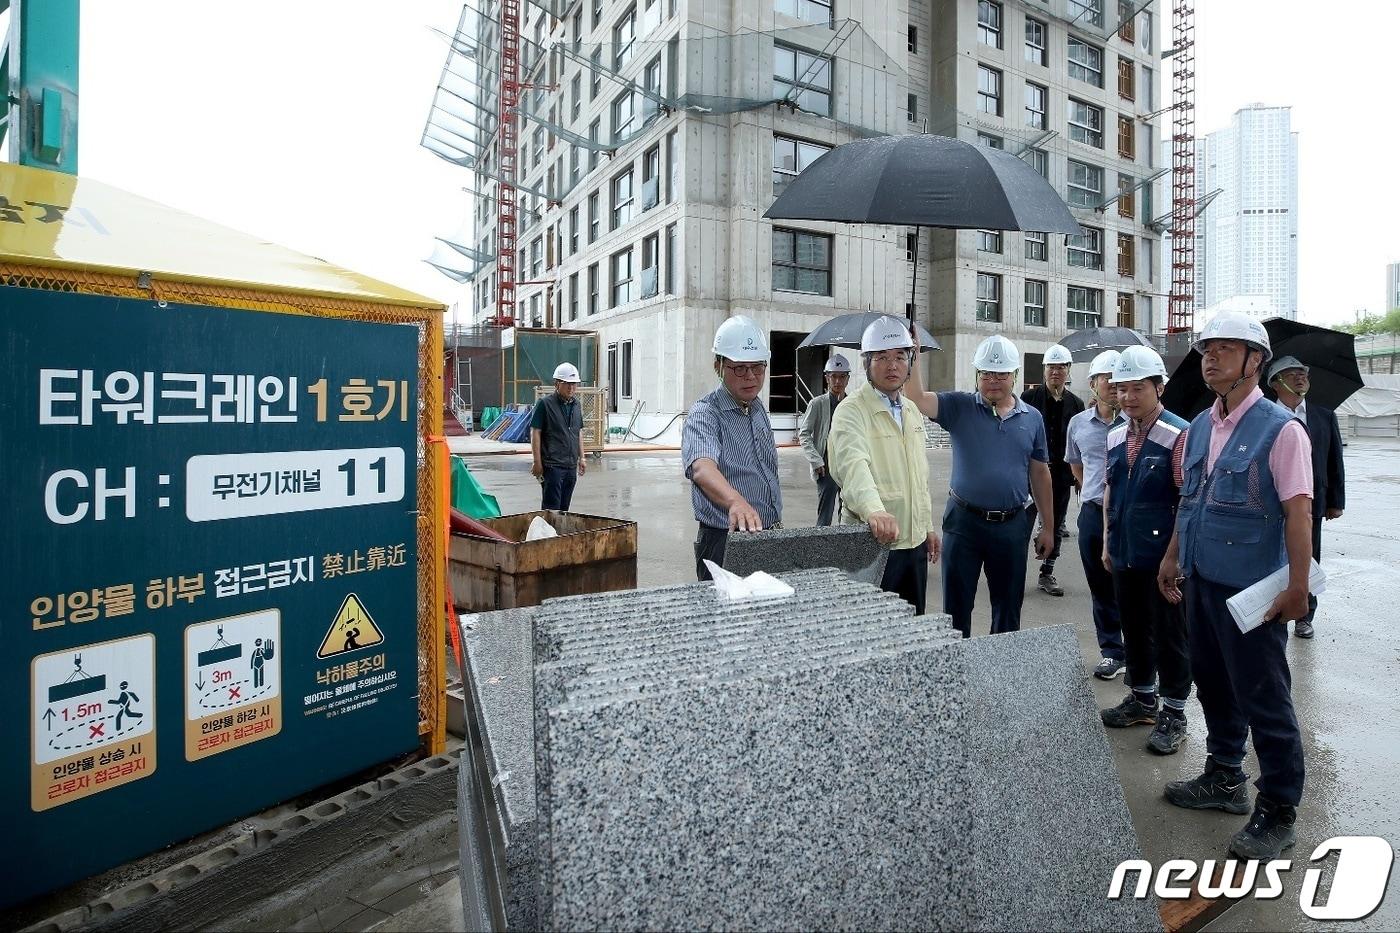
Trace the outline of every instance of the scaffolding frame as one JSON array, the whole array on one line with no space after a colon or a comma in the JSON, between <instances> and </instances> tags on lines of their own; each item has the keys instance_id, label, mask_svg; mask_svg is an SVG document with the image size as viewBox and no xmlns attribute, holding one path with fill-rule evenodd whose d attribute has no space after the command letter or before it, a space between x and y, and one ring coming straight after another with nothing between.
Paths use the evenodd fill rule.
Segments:
<instances>
[{"instance_id":1,"label":"scaffolding frame","mask_svg":"<svg viewBox=\"0 0 1400 933\"><path fill-rule=\"evenodd\" d=\"M1195 235L1197 214L1195 168L1196 151L1195 120L1194 0L1175 0L1173 11L1173 95L1174 101L1172 146L1171 285L1168 302L1168 334L1193 332L1195 324Z\"/></svg>"}]
</instances>

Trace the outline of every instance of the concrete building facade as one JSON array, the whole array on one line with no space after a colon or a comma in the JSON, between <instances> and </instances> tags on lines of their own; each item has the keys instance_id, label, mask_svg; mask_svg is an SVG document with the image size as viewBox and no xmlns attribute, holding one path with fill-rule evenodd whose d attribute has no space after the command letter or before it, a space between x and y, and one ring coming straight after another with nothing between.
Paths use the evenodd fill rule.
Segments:
<instances>
[{"instance_id":1,"label":"concrete building facade","mask_svg":"<svg viewBox=\"0 0 1400 933\"><path fill-rule=\"evenodd\" d=\"M728 315L748 314L769 331L773 357L766 397L777 427L790 427L811 390L820 391L825 350L796 352L801 338L832 315L869 309L903 315L910 300L910 274L919 276L913 310L944 346L928 356L931 385L968 387L972 349L989 333L1006 332L1028 355L1028 378L1037 375L1039 354L1069 329L1106 322L1157 330L1165 308L1156 260L1161 238L1151 230L1151 176L1159 132L1145 116L1158 108L1157 40L1152 13L1097 0L762 0L741 4L696 0L577 0L548 11L524 4L530 82L520 134L520 219L517 307L505 311L522 325L591 329L600 333L609 406L623 423L642 402L637 434L676 437L679 413L715 385L711 349L713 331ZM859 137L926 130L1007 149L1030 161L1072 205L1085 237L1028 237L1018 233L925 231L915 251L910 228L764 220L762 215L786 183L830 147ZM482 258L471 284L476 322L495 317L495 137L485 132L477 155L472 245ZM494 47L493 4L487 3L478 36L481 48Z\"/></svg>"}]
</instances>

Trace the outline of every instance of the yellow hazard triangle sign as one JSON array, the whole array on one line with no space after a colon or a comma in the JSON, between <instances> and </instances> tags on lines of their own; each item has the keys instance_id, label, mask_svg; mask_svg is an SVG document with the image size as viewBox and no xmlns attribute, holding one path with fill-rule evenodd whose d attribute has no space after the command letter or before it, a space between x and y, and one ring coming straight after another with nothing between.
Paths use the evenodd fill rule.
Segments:
<instances>
[{"instance_id":1,"label":"yellow hazard triangle sign","mask_svg":"<svg viewBox=\"0 0 1400 933\"><path fill-rule=\"evenodd\" d=\"M386 639L356 593L350 593L344 599L317 653L317 659L325 659L337 655L379 645Z\"/></svg>"}]
</instances>

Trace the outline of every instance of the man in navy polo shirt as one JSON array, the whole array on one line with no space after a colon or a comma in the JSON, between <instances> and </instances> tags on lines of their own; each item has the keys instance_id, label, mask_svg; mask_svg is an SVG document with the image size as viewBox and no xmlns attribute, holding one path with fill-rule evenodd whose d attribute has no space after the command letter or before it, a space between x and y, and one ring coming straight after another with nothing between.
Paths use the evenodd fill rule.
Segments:
<instances>
[{"instance_id":1,"label":"man in navy polo shirt","mask_svg":"<svg viewBox=\"0 0 1400 933\"><path fill-rule=\"evenodd\" d=\"M953 444L951 488L942 523L944 535L941 567L944 607L965 638L971 635L971 618L979 579L985 567L992 605L992 634L1019 630L1026 575L1026 549L1032 533L1032 520L1027 507L1033 499L1039 514L1052 516L1052 496L1046 433L1041 414L1016 396L1021 354L1003 335L991 335L979 345L973 357L978 392L925 392L916 375L908 395L921 412L949 431ZM1054 521L1047 521L1036 543L1036 557L1043 559L1054 550Z\"/></svg>"}]
</instances>

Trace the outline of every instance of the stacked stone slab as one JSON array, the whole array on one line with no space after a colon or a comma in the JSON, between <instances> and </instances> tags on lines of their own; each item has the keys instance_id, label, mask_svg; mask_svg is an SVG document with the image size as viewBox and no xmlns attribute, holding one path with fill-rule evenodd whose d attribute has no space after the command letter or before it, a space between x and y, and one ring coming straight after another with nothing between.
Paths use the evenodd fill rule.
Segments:
<instances>
[{"instance_id":1,"label":"stacked stone slab","mask_svg":"<svg viewBox=\"0 0 1400 933\"><path fill-rule=\"evenodd\" d=\"M507 880L501 887L510 929L773 928L848 929L1161 928L1151 902L1109 901L1103 896L1114 865L1139 853L1070 626L962 641L943 617L913 618L906 603L825 569L781 575L796 591L791 599L727 605L708 583L549 601L539 608L482 614L467 639L468 664L506 851L497 855Z\"/></svg>"},{"instance_id":2,"label":"stacked stone slab","mask_svg":"<svg viewBox=\"0 0 1400 933\"><path fill-rule=\"evenodd\" d=\"M888 547L879 543L871 533L868 524L777 529L751 533L731 534L726 544L724 568L743 577L760 570L773 574L828 567L839 569L855 580L880 585L889 553Z\"/></svg>"}]
</instances>

